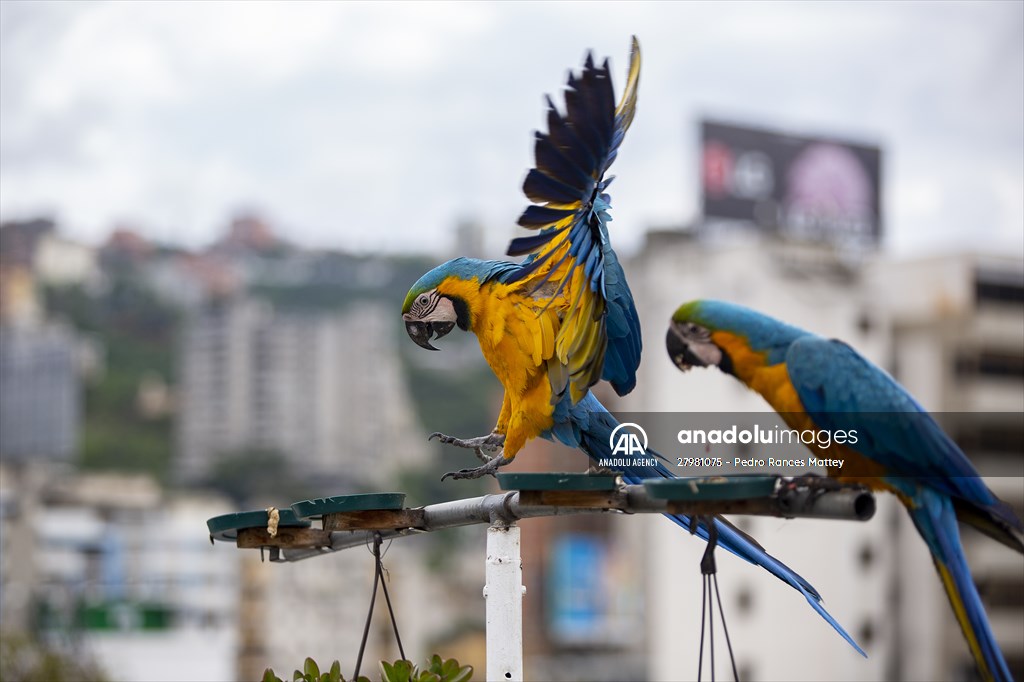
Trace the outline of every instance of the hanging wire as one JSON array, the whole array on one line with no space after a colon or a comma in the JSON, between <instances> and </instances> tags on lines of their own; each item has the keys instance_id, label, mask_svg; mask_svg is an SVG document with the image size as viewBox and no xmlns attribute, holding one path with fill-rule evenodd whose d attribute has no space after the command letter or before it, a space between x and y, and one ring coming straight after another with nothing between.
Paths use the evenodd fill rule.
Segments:
<instances>
[{"instance_id":1,"label":"hanging wire","mask_svg":"<svg viewBox=\"0 0 1024 682\"><path fill-rule=\"evenodd\" d=\"M397 621L395 617L387 586L388 581L382 578L381 583L393 630L402 660L407 660L397 626ZM377 571L378 575L382 574L384 570L379 555L377 558ZM379 535L377 541L379 544Z\"/></svg>"},{"instance_id":2,"label":"hanging wire","mask_svg":"<svg viewBox=\"0 0 1024 682\"><path fill-rule=\"evenodd\" d=\"M709 665L712 682L715 682L714 619L714 604L717 603L733 673L734 681L739 682L737 669L721 601L717 578L717 569L714 553L717 546L718 533L714 518L709 517L704 519L705 526L708 530L708 544L701 561L702 585L702 602L700 646L698 662L698 682L702 679L703 665L704 641L705 632L708 631L710 658ZM713 589L715 601L712 601L712 589ZM708 627L704 628L706 616Z\"/></svg>"},{"instance_id":3,"label":"hanging wire","mask_svg":"<svg viewBox=\"0 0 1024 682\"><path fill-rule=\"evenodd\" d=\"M382 539L379 532L375 532L373 536L373 547L372 551L375 562L374 581L368 614L365 624L357 658L355 671L351 679L358 680L373 615L378 586L382 587L396 640L402 660L407 660L398 630L397 623L387 587L387 581L383 579L384 571L381 550Z\"/></svg>"},{"instance_id":4,"label":"hanging wire","mask_svg":"<svg viewBox=\"0 0 1024 682\"><path fill-rule=\"evenodd\" d=\"M720 595L716 573L713 576L715 594L719 610L721 617L722 625L730 657L730 660L733 672L734 680L738 682L739 679L730 639L722 605Z\"/></svg>"},{"instance_id":5,"label":"hanging wire","mask_svg":"<svg viewBox=\"0 0 1024 682\"><path fill-rule=\"evenodd\" d=\"M711 579L710 575L703 576L704 584L704 593L708 593L709 615L709 628L710 650L710 669L712 682L715 682L715 664L716 660L715 656L714 639L714 609L711 601L708 587Z\"/></svg>"},{"instance_id":6,"label":"hanging wire","mask_svg":"<svg viewBox=\"0 0 1024 682\"><path fill-rule=\"evenodd\" d=\"M701 675L703 664L704 642L706 607L707 592L703 574L702 576L702 598L701 621L701 632L699 649L698 670L698 674L697 676L698 682L701 680Z\"/></svg>"}]
</instances>

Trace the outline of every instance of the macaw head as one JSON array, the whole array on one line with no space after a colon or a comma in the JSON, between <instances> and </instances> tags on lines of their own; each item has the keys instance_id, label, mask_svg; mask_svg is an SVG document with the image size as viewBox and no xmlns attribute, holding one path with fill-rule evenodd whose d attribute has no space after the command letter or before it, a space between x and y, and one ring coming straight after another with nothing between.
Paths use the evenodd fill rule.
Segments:
<instances>
[{"instance_id":1,"label":"macaw head","mask_svg":"<svg viewBox=\"0 0 1024 682\"><path fill-rule=\"evenodd\" d=\"M686 371L693 367L722 366L723 359L728 360L728 355L712 339L712 332L718 330L716 325L700 314L701 301L691 301L681 306L673 315L666 337L666 346L670 359L682 371Z\"/></svg>"},{"instance_id":2,"label":"macaw head","mask_svg":"<svg viewBox=\"0 0 1024 682\"><path fill-rule=\"evenodd\" d=\"M426 349L437 350L430 342L432 338L438 339L448 334L457 325L464 331L470 328L470 306L465 296L479 288L475 279L466 278L463 266L468 259L455 259L433 269L422 276L410 289L405 299L402 311L407 333L416 344Z\"/></svg>"},{"instance_id":3,"label":"macaw head","mask_svg":"<svg viewBox=\"0 0 1024 682\"><path fill-rule=\"evenodd\" d=\"M745 375L744 369L751 366L774 365L783 361L790 344L806 332L745 307L725 302L709 300L695 300L682 305L673 315L666 337L666 348L673 363L682 371L695 367L716 366L724 372L736 375Z\"/></svg>"}]
</instances>

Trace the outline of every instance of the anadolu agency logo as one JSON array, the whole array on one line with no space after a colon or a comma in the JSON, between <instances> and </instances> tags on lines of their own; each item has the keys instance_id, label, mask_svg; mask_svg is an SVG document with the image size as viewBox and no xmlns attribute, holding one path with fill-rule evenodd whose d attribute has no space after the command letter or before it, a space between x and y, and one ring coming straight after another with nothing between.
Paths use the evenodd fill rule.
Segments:
<instances>
[{"instance_id":1,"label":"anadolu agency logo","mask_svg":"<svg viewBox=\"0 0 1024 682\"><path fill-rule=\"evenodd\" d=\"M647 457L648 437L644 429L638 424L626 422L618 425L611 433L609 437L609 447L611 451L611 457L599 459L598 465L604 467L619 467L658 466L656 457Z\"/></svg>"},{"instance_id":2,"label":"anadolu agency logo","mask_svg":"<svg viewBox=\"0 0 1024 682\"><path fill-rule=\"evenodd\" d=\"M634 423L622 423L613 430L609 438L609 445L612 455L641 456L645 455L648 445L648 436L642 427Z\"/></svg>"}]
</instances>

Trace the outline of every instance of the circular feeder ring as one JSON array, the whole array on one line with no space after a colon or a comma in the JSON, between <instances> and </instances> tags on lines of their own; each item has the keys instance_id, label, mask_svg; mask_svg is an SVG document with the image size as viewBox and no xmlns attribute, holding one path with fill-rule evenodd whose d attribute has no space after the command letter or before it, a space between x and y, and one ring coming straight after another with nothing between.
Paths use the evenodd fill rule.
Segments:
<instances>
[{"instance_id":1,"label":"circular feeder ring","mask_svg":"<svg viewBox=\"0 0 1024 682\"><path fill-rule=\"evenodd\" d=\"M354 512L390 510L402 510L406 495L405 493L369 493L338 496L305 500L292 504L291 509L297 518L308 519L318 519L330 514Z\"/></svg>"}]
</instances>

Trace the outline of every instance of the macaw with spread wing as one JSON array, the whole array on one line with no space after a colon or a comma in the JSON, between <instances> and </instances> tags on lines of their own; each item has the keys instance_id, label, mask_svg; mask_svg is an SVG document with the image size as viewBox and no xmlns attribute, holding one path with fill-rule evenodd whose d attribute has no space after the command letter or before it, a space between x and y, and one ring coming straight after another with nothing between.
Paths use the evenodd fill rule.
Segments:
<instances>
[{"instance_id":1,"label":"macaw with spread wing","mask_svg":"<svg viewBox=\"0 0 1024 682\"><path fill-rule=\"evenodd\" d=\"M636 309L622 269L608 240L610 198L605 192L612 178L605 175L634 116L640 65L639 47L634 37L625 90L616 105L607 62L597 67L589 55L579 76L570 74L564 116L548 98L548 132L535 134L536 167L528 172L523 189L532 202L518 223L539 233L512 241L508 255L529 255L522 263L456 258L426 273L411 287L402 309L408 335L420 346L435 351L430 341L448 334L456 326L477 336L483 355L506 390L501 410L492 434L464 439L434 433L442 442L474 450L485 462L482 466L445 475L458 479L483 477L512 461L527 441L539 436L581 449L596 461L611 457L610 435L618 423L589 390L603 378L622 396L633 389L642 346ZM765 552L761 546L722 519L714 519L718 545L772 573L802 593L813 608L862 654L861 650L819 603L821 597L803 578ZM626 482L638 483L647 478L673 477L664 465L619 467ZM672 521L708 540L708 525L677 515Z\"/></svg>"},{"instance_id":2,"label":"macaw with spread wing","mask_svg":"<svg viewBox=\"0 0 1024 682\"><path fill-rule=\"evenodd\" d=\"M829 468L831 478L892 492L902 501L929 549L956 616L979 670L985 679L1011 680L1008 666L996 642L964 556L957 521L963 521L1024 554L1024 526L1008 505L991 492L965 455L932 418L893 378L841 341L825 339L741 306L705 299L684 304L674 313L665 341L670 358L683 372L695 366L716 366L763 396L791 428L855 432L857 441L833 446L819 458L844 460L842 468Z\"/></svg>"}]
</instances>

